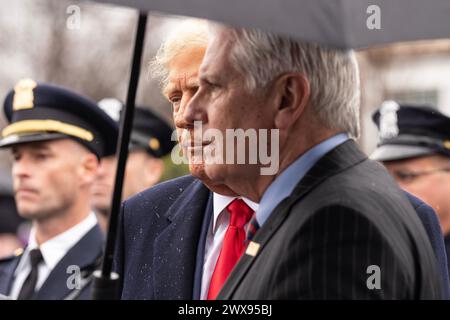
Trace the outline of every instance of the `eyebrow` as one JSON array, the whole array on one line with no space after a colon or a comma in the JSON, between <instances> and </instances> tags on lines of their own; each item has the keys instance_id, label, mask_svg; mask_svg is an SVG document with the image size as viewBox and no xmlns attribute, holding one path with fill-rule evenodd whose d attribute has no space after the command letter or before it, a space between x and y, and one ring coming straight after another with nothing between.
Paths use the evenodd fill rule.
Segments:
<instances>
[{"instance_id":1,"label":"eyebrow","mask_svg":"<svg viewBox=\"0 0 450 320\"><path fill-rule=\"evenodd\" d=\"M171 82L163 89L163 95L167 97L170 93L177 91L181 91L181 89L178 81L175 85L175 83ZM195 78L191 78L186 81L186 86L188 89L192 89L196 87L199 87L199 80L196 76Z\"/></svg>"},{"instance_id":2,"label":"eyebrow","mask_svg":"<svg viewBox=\"0 0 450 320\"><path fill-rule=\"evenodd\" d=\"M163 90L163 92L162 92L165 97L169 97L167 96L172 92L177 90L178 88L178 86L173 84L168 84Z\"/></svg>"},{"instance_id":3,"label":"eyebrow","mask_svg":"<svg viewBox=\"0 0 450 320\"><path fill-rule=\"evenodd\" d=\"M219 82L222 81L222 77L221 75L216 73L216 74L210 72L208 68L207 70L206 67L203 72L200 73L199 78L198 76L199 81L215 82Z\"/></svg>"}]
</instances>

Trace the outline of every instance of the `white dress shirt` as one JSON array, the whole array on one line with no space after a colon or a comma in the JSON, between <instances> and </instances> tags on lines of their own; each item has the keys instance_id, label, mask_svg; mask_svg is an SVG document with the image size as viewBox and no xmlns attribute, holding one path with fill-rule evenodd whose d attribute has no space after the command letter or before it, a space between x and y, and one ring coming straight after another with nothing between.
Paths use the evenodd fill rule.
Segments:
<instances>
[{"instance_id":1,"label":"white dress shirt","mask_svg":"<svg viewBox=\"0 0 450 320\"><path fill-rule=\"evenodd\" d=\"M217 260L221 250L224 237L229 224L230 216L226 208L236 197L223 196L213 192L213 217L211 220L206 239L204 261L200 297L202 300L206 300L208 294L210 282ZM241 198L244 202L255 211L258 209L258 204L242 197Z\"/></svg>"},{"instance_id":2,"label":"white dress shirt","mask_svg":"<svg viewBox=\"0 0 450 320\"><path fill-rule=\"evenodd\" d=\"M11 298L17 299L23 284L32 268L29 260L29 252L33 249L39 248L42 254L43 259L38 268L38 276L35 290L39 290L51 272L58 263L74 245L90 231L97 223L97 219L94 213L92 211L86 218L76 225L53 238L43 243L39 246L36 241L35 232L34 228L31 229L29 238L29 242L14 273L14 279L10 294Z\"/></svg>"}]
</instances>

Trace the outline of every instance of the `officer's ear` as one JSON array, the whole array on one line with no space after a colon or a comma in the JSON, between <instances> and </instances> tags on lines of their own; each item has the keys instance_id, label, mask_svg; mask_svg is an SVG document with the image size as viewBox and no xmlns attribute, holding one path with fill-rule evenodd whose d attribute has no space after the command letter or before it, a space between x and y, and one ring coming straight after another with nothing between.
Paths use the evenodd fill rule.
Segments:
<instances>
[{"instance_id":1,"label":"officer's ear","mask_svg":"<svg viewBox=\"0 0 450 320\"><path fill-rule=\"evenodd\" d=\"M145 180L145 184L149 187L154 185L159 182L163 173L164 169L164 165L163 160L156 158L155 158L148 156L145 163L143 176Z\"/></svg>"},{"instance_id":2,"label":"officer's ear","mask_svg":"<svg viewBox=\"0 0 450 320\"><path fill-rule=\"evenodd\" d=\"M83 184L92 184L96 178L97 173L99 166L99 160L96 155L90 152L86 152L82 157L81 159L80 168L80 176Z\"/></svg>"}]
</instances>

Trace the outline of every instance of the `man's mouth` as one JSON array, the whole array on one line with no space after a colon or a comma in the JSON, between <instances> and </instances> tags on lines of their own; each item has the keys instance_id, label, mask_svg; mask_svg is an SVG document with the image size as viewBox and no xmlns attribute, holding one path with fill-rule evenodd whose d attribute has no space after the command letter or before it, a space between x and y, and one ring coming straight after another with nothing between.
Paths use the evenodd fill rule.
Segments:
<instances>
[{"instance_id":1,"label":"man's mouth","mask_svg":"<svg viewBox=\"0 0 450 320\"><path fill-rule=\"evenodd\" d=\"M100 184L96 183L98 184L94 184L92 188L92 194L97 195L102 195L108 193L109 190L111 189L109 185L107 184Z\"/></svg>"},{"instance_id":2,"label":"man's mouth","mask_svg":"<svg viewBox=\"0 0 450 320\"><path fill-rule=\"evenodd\" d=\"M192 150L194 150L206 147L206 146L211 144L214 141L201 141L183 140L182 144L181 145L183 149Z\"/></svg>"},{"instance_id":3,"label":"man's mouth","mask_svg":"<svg viewBox=\"0 0 450 320\"><path fill-rule=\"evenodd\" d=\"M34 195L38 193L36 189L24 187L19 187L15 192L16 195L19 196Z\"/></svg>"}]
</instances>

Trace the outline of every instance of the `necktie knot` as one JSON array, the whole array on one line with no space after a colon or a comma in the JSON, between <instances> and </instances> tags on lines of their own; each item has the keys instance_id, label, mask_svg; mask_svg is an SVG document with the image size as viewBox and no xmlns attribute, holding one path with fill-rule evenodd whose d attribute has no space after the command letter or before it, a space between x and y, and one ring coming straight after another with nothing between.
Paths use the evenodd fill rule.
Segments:
<instances>
[{"instance_id":1,"label":"necktie knot","mask_svg":"<svg viewBox=\"0 0 450 320\"><path fill-rule=\"evenodd\" d=\"M32 249L29 254L31 266L33 268L37 267L39 263L43 260L43 257L41 252L40 249L36 248L38 249Z\"/></svg>"},{"instance_id":2,"label":"necktie knot","mask_svg":"<svg viewBox=\"0 0 450 320\"><path fill-rule=\"evenodd\" d=\"M227 209L230 214L230 222L224 237L222 248L220 253L212 276L208 293L208 299L215 299L220 290L234 266L245 250L246 234L244 227L250 220L254 212L242 199L236 199L227 206Z\"/></svg>"},{"instance_id":3,"label":"necktie knot","mask_svg":"<svg viewBox=\"0 0 450 320\"><path fill-rule=\"evenodd\" d=\"M232 226L236 227L240 229L244 227L250 220L254 212L242 199L236 199L227 206L227 209L230 214L230 226Z\"/></svg>"}]
</instances>

